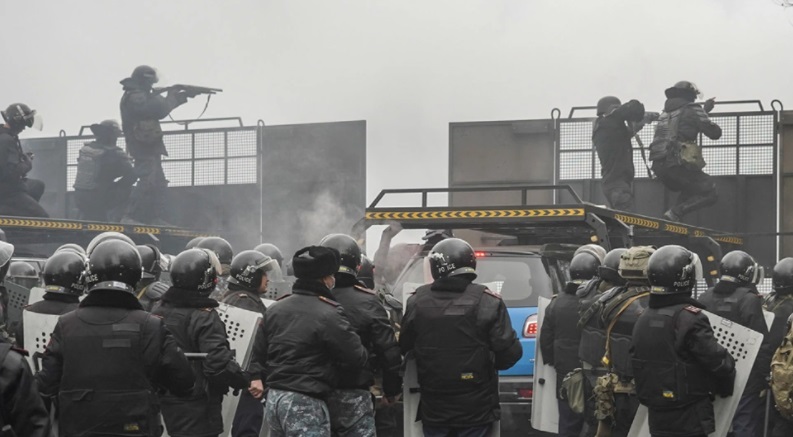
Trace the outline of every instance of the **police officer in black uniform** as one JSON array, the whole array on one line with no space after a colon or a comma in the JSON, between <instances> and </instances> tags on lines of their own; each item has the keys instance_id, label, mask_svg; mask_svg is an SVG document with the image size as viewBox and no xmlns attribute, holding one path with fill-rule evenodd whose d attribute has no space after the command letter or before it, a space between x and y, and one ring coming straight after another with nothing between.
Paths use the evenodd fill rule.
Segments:
<instances>
[{"instance_id":1,"label":"police officer in black uniform","mask_svg":"<svg viewBox=\"0 0 793 437\"><path fill-rule=\"evenodd\" d=\"M703 305L690 296L701 274L701 265L696 255L681 246L668 245L660 248L649 258L648 275L651 286L649 306L641 315L634 328L632 346L633 366L639 401L648 407L649 428L651 436L679 436L704 437L715 431L715 419L712 401L712 395L730 396L733 390L735 375L735 362L729 352L719 344L714 336L708 317L702 313Z\"/></svg>"},{"instance_id":2,"label":"police officer in black uniform","mask_svg":"<svg viewBox=\"0 0 793 437\"><path fill-rule=\"evenodd\" d=\"M0 405L0 435L4 436L47 437L51 437L51 427L49 414L42 398L39 394L37 384L26 359L27 352L21 349L16 348L5 339L0 339L0 397L3 401Z\"/></svg>"},{"instance_id":3,"label":"police officer in black uniform","mask_svg":"<svg viewBox=\"0 0 793 437\"><path fill-rule=\"evenodd\" d=\"M774 313L774 319L769 330L769 347L772 352L781 346L789 328L790 319L793 314L793 258L788 257L782 259L775 265L773 270L772 285L773 291L764 299L763 308ZM793 435L793 422L784 418L773 406L767 413L770 415L771 437L783 437Z\"/></svg>"},{"instance_id":4,"label":"police officer in black uniform","mask_svg":"<svg viewBox=\"0 0 793 437\"><path fill-rule=\"evenodd\" d=\"M768 386L766 379L769 372L772 353L768 329L763 313L762 300L755 285L763 279L763 270L748 253L737 250L725 254L719 265L720 277L719 282L700 296L699 300L708 311L741 325L763 334L763 342L757 356L734 417L732 426L735 437L753 437L762 433L765 403L765 399L761 394Z\"/></svg>"},{"instance_id":5,"label":"police officer in black uniform","mask_svg":"<svg viewBox=\"0 0 793 437\"><path fill-rule=\"evenodd\" d=\"M193 370L197 383L189 397L180 399L172 395L161 396L163 418L169 435L175 437L214 437L220 435L224 428L221 412L223 396L230 389L248 389L249 377L235 360L234 352L231 351L224 324L215 310L219 303L208 297L213 289L218 273L218 262L208 250L192 249L179 254L174 261L171 271L173 286L163 295L161 305L152 312L163 319L166 326L183 352L207 354L206 359L193 362Z\"/></svg>"},{"instance_id":6,"label":"police officer in black uniform","mask_svg":"<svg viewBox=\"0 0 793 437\"><path fill-rule=\"evenodd\" d=\"M654 133L654 139L650 146L650 156L653 171L669 191L680 192L675 206L664 213L663 218L672 221L680 221L682 217L696 210L715 204L718 199L715 183L712 178L702 170L706 164L697 142L700 133L715 141L722 136L722 129L707 116L715 104L713 99L707 100L704 106L694 103L700 92L692 82L680 81L665 91L667 99Z\"/></svg>"},{"instance_id":7,"label":"police officer in black uniform","mask_svg":"<svg viewBox=\"0 0 793 437\"><path fill-rule=\"evenodd\" d=\"M170 287L170 285L160 280L160 276L166 268L167 262L158 248L153 245L137 245L136 247L140 255L143 268L142 276L140 281L136 287L136 294L141 304L146 311L152 311L159 303L163 295Z\"/></svg>"},{"instance_id":8,"label":"police officer in black uniform","mask_svg":"<svg viewBox=\"0 0 793 437\"><path fill-rule=\"evenodd\" d=\"M476 259L472 247L461 239L447 238L437 244L428 256L434 282L418 288L408 300L399 341L403 353L414 352L422 394L418 412L426 437L451 436L464 433L468 436L485 436L489 434L492 424L499 419L500 413L497 370L509 369L519 360L523 352L504 304L499 295L480 285L472 282L476 277Z\"/></svg>"},{"instance_id":9,"label":"police officer in black uniform","mask_svg":"<svg viewBox=\"0 0 793 437\"><path fill-rule=\"evenodd\" d=\"M45 286L45 293L42 300L26 307L24 310L39 314L62 315L77 309L79 302L79 298L82 294L84 289L83 278L83 273L85 269L85 258L77 253L65 250L56 253L46 261L42 273ZM24 348L24 326L21 322L17 331L16 342L19 346Z\"/></svg>"},{"instance_id":10,"label":"police officer in black uniform","mask_svg":"<svg viewBox=\"0 0 793 437\"><path fill-rule=\"evenodd\" d=\"M265 317L266 308L261 298L262 294L267 290L268 280L268 273L272 274L279 269L277 262L269 257L255 250L247 250L236 255L231 262L227 293L223 298L223 302L239 308L258 313ZM265 342L264 335L261 331L256 335L253 356L247 370L251 375L251 390L241 393L232 429L232 437L253 437L258 436L261 429L264 415L263 406L259 400L263 393L264 369L266 357L263 350Z\"/></svg>"},{"instance_id":11,"label":"police officer in black uniform","mask_svg":"<svg viewBox=\"0 0 793 437\"><path fill-rule=\"evenodd\" d=\"M89 258L86 283L89 293L76 310L60 317L43 358L43 370L38 373L39 389L44 397L57 397L59 409L59 430L62 435L160 436L161 432L157 392L166 389L176 396L186 396L192 393L195 380L191 367L160 319L144 311L135 297L133 288L141 276L140 258L134 246L122 241L112 240L100 243L94 248Z\"/></svg>"},{"instance_id":12,"label":"police officer in black uniform","mask_svg":"<svg viewBox=\"0 0 793 437\"><path fill-rule=\"evenodd\" d=\"M601 165L602 189L609 206L614 209L625 211L631 210L633 206L633 184L635 173L633 158L632 138L647 122L652 121L652 117L645 118L645 109L643 104L637 100L631 100L623 105L617 97L607 96L600 99L597 104L597 118L593 124L592 140L598 155ZM658 114L648 114L657 118Z\"/></svg>"},{"instance_id":13,"label":"police officer in black uniform","mask_svg":"<svg viewBox=\"0 0 793 437\"><path fill-rule=\"evenodd\" d=\"M232 247L228 241L220 237L205 237L195 246L198 248L209 249L215 253L222 267L222 272L218 278L218 282L215 289L210 297L217 299L222 299L228 289L228 280L230 273L230 266L234 256L234 252Z\"/></svg>"},{"instance_id":14,"label":"police officer in black uniform","mask_svg":"<svg viewBox=\"0 0 793 437\"><path fill-rule=\"evenodd\" d=\"M195 94L185 91L169 91L165 97L153 91L152 86L158 82L157 72L151 67L142 65L135 68L131 77L121 80L124 92L120 104L122 123L128 153L134 158L134 167L138 182L132 194L126 216L123 221L128 223L143 222L154 225L169 225L160 218L160 211L165 210L164 195L168 182L165 178L162 166L162 155L168 156L164 143L160 120L168 116L172 110L186 102L188 98L195 97Z\"/></svg>"},{"instance_id":15,"label":"police officer in black uniform","mask_svg":"<svg viewBox=\"0 0 793 437\"><path fill-rule=\"evenodd\" d=\"M284 267L284 258L281 251L278 247L273 244L269 243L263 243L256 246L253 250L257 251L261 253L270 257L278 262L279 266Z\"/></svg>"},{"instance_id":16,"label":"police officer in black uniform","mask_svg":"<svg viewBox=\"0 0 793 437\"><path fill-rule=\"evenodd\" d=\"M336 388L341 372L363 372L368 362L368 355L358 336L348 321L344 311L331 292L335 285L334 274L339 270L339 253L334 249L311 245L298 251L292 261L297 280L291 293L268 308L264 324L266 342L266 384L268 388L266 407L266 421L270 429L270 435L287 437L318 436L331 436L331 424L325 399Z\"/></svg>"},{"instance_id":17,"label":"police officer in black uniform","mask_svg":"<svg viewBox=\"0 0 793 437\"><path fill-rule=\"evenodd\" d=\"M37 117L36 112L20 102L9 106L5 111L1 111L5 124L0 125L0 215L30 217L49 217L46 211L38 203L45 190L45 183L39 180L27 178L27 174L32 170L33 162L33 154L29 152L24 152L18 135L26 128L33 127Z\"/></svg>"},{"instance_id":18,"label":"police officer in black uniform","mask_svg":"<svg viewBox=\"0 0 793 437\"><path fill-rule=\"evenodd\" d=\"M335 275L335 286L332 291L335 300L341 304L350 323L369 352L371 360L362 372L341 372L338 388L327 398L333 432L340 436L375 436L375 414L372 403L370 389L374 383L374 368L382 370L384 395L381 402L387 406L394 403L401 390L401 379L399 375L402 359L395 335L387 314L375 292L358 285L357 274L361 264L361 249L352 237L342 234L331 234L321 239L320 246L332 248L340 252L340 263L338 271Z\"/></svg>"},{"instance_id":19,"label":"police officer in black uniform","mask_svg":"<svg viewBox=\"0 0 793 437\"><path fill-rule=\"evenodd\" d=\"M118 122L114 120L105 120L100 123L91 125L90 129L95 134L95 141L86 143L79 151L77 171L74 184L75 192L75 202L81 213L80 218L84 220L105 221L118 221L124 212L122 208L126 207L133 185L137 179L130 157L124 150L117 146L117 141L122 132Z\"/></svg>"}]
</instances>

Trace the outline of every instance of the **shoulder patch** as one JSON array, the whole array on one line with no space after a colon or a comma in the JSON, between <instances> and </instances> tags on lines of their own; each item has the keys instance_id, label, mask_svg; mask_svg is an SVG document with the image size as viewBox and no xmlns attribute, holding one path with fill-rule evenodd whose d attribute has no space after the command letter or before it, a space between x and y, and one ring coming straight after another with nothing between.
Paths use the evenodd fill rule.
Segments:
<instances>
[{"instance_id":1,"label":"shoulder patch","mask_svg":"<svg viewBox=\"0 0 793 437\"><path fill-rule=\"evenodd\" d=\"M698 314L703 310L693 305L689 305L689 306L684 307L684 311L685 310L694 314Z\"/></svg>"},{"instance_id":2,"label":"shoulder patch","mask_svg":"<svg viewBox=\"0 0 793 437\"><path fill-rule=\"evenodd\" d=\"M335 307L337 307L341 305L337 302L327 298L323 296L318 296L319 299L324 302Z\"/></svg>"},{"instance_id":3,"label":"shoulder patch","mask_svg":"<svg viewBox=\"0 0 793 437\"><path fill-rule=\"evenodd\" d=\"M358 291L373 295L377 295L375 291L359 285L354 285L354 289Z\"/></svg>"},{"instance_id":4,"label":"shoulder patch","mask_svg":"<svg viewBox=\"0 0 793 437\"><path fill-rule=\"evenodd\" d=\"M498 294L494 292L487 288L485 288L484 293L498 299L502 299L502 297Z\"/></svg>"}]
</instances>

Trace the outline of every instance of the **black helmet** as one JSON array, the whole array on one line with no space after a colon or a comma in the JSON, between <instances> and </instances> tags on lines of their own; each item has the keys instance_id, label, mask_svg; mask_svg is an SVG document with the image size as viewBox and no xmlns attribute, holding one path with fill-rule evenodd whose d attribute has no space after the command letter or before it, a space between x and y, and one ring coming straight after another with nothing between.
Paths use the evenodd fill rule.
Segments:
<instances>
[{"instance_id":1,"label":"black helmet","mask_svg":"<svg viewBox=\"0 0 793 437\"><path fill-rule=\"evenodd\" d=\"M131 79L139 84L151 86L159 81L157 72L154 68L147 65L140 65L134 69L131 75Z\"/></svg>"},{"instance_id":2,"label":"black helmet","mask_svg":"<svg viewBox=\"0 0 793 437\"><path fill-rule=\"evenodd\" d=\"M119 240L124 242L134 247L135 245L134 241L129 237L121 233L117 232L103 232L92 239L86 248L86 253L89 257L96 246L102 242L110 240Z\"/></svg>"},{"instance_id":3,"label":"black helmet","mask_svg":"<svg viewBox=\"0 0 793 437\"><path fill-rule=\"evenodd\" d=\"M0 241L0 281L2 281L6 276L11 263L11 259L14 253L15 247L11 244L4 241Z\"/></svg>"},{"instance_id":4,"label":"black helmet","mask_svg":"<svg viewBox=\"0 0 793 437\"><path fill-rule=\"evenodd\" d=\"M208 249L214 252L223 268L221 275L228 275L229 273L228 269L232 261L234 254L232 247L228 241L219 237L207 237L200 241L196 246L196 248Z\"/></svg>"},{"instance_id":5,"label":"black helmet","mask_svg":"<svg viewBox=\"0 0 793 437\"><path fill-rule=\"evenodd\" d=\"M5 121L12 130L20 133L26 127L33 127L36 120L36 111L31 109L28 105L21 103L16 103L9 105L5 111L0 111L0 113Z\"/></svg>"},{"instance_id":6,"label":"black helmet","mask_svg":"<svg viewBox=\"0 0 793 437\"><path fill-rule=\"evenodd\" d=\"M143 279L157 279L164 269L163 266L163 258L161 253L157 247L152 245L138 245L136 248L140 254L143 270Z\"/></svg>"},{"instance_id":7,"label":"black helmet","mask_svg":"<svg viewBox=\"0 0 793 437\"><path fill-rule=\"evenodd\" d=\"M623 248L616 248L608 252L604 258L602 263L598 268L598 276L606 281L610 282L611 284L620 285L626 282L619 274L619 270L620 260L623 253L627 252L627 249Z\"/></svg>"},{"instance_id":8,"label":"black helmet","mask_svg":"<svg viewBox=\"0 0 793 437\"><path fill-rule=\"evenodd\" d=\"M607 253L605 249L601 246L596 244L587 244L579 247L574 253L574 257L581 253L588 253L592 255L597 258L599 264L602 264L605 257Z\"/></svg>"},{"instance_id":9,"label":"black helmet","mask_svg":"<svg viewBox=\"0 0 793 437\"><path fill-rule=\"evenodd\" d=\"M320 241L319 246L336 249L340 255L340 266L338 272L356 277L361 264L361 257L362 253L360 248L356 241L350 236L343 234L331 234L326 236Z\"/></svg>"},{"instance_id":10,"label":"black helmet","mask_svg":"<svg viewBox=\"0 0 793 437\"><path fill-rule=\"evenodd\" d=\"M458 238L448 238L441 241L434 246L428 256L432 276L435 280L446 277L466 274L476 276L476 259L474 249L465 241Z\"/></svg>"},{"instance_id":11,"label":"black helmet","mask_svg":"<svg viewBox=\"0 0 793 437\"><path fill-rule=\"evenodd\" d=\"M358 273L357 278L366 288L373 289L375 288L374 279L374 265L371 259L366 256L367 255L362 255L362 259L361 266Z\"/></svg>"},{"instance_id":12,"label":"black helmet","mask_svg":"<svg viewBox=\"0 0 793 437\"><path fill-rule=\"evenodd\" d=\"M218 277L222 268L214 252L207 249L189 249L176 256L171 265L170 272L171 280L174 287L204 293L209 293L213 291L217 282Z\"/></svg>"},{"instance_id":13,"label":"black helmet","mask_svg":"<svg viewBox=\"0 0 793 437\"><path fill-rule=\"evenodd\" d=\"M95 290L116 290L129 292L134 294L134 287L140 281L142 274L142 269L140 255L134 246L122 240L111 239L97 244L90 253L86 273L86 285L89 293Z\"/></svg>"},{"instance_id":14,"label":"black helmet","mask_svg":"<svg viewBox=\"0 0 793 437\"><path fill-rule=\"evenodd\" d=\"M738 250L730 252L723 256L719 266L720 280L742 284L758 284L764 277L764 271L762 267L758 265L752 257L745 252Z\"/></svg>"},{"instance_id":15,"label":"black helmet","mask_svg":"<svg viewBox=\"0 0 793 437\"><path fill-rule=\"evenodd\" d=\"M255 247L253 250L257 251L277 261L279 265L283 265L283 257L282 253L278 247L272 244L268 243L264 243Z\"/></svg>"},{"instance_id":16,"label":"black helmet","mask_svg":"<svg viewBox=\"0 0 793 437\"><path fill-rule=\"evenodd\" d=\"M98 123L92 124L90 128L93 134L101 141L106 141L115 144L115 142L122 134L121 125L115 120L109 119Z\"/></svg>"},{"instance_id":17,"label":"black helmet","mask_svg":"<svg viewBox=\"0 0 793 437\"><path fill-rule=\"evenodd\" d=\"M246 250L235 256L231 264L229 282L245 289L258 291L261 283L262 277L268 274L268 272L281 272L278 263L270 257L256 250Z\"/></svg>"},{"instance_id":18,"label":"black helmet","mask_svg":"<svg viewBox=\"0 0 793 437\"><path fill-rule=\"evenodd\" d=\"M185 247L185 250L192 249L196 247L205 237L195 237L188 242Z\"/></svg>"},{"instance_id":19,"label":"black helmet","mask_svg":"<svg viewBox=\"0 0 793 437\"><path fill-rule=\"evenodd\" d=\"M7 277L22 278L38 278L38 276L35 267L29 263L24 261L12 261L7 273Z\"/></svg>"},{"instance_id":20,"label":"black helmet","mask_svg":"<svg viewBox=\"0 0 793 437\"><path fill-rule=\"evenodd\" d=\"M773 268L772 285L773 289L778 292L789 293L793 293L793 258L787 257L780 260Z\"/></svg>"},{"instance_id":21,"label":"black helmet","mask_svg":"<svg viewBox=\"0 0 793 437\"><path fill-rule=\"evenodd\" d=\"M42 271L42 275L47 292L53 292L67 294L80 295L84 292L83 274L85 270L85 259L82 255L68 250L64 250L56 253L47 260Z\"/></svg>"},{"instance_id":22,"label":"black helmet","mask_svg":"<svg viewBox=\"0 0 793 437\"><path fill-rule=\"evenodd\" d=\"M697 282L702 276L702 265L697 255L681 246L669 245L658 249L650 256L647 268L649 281L651 286L651 293L656 294L691 293Z\"/></svg>"},{"instance_id":23,"label":"black helmet","mask_svg":"<svg viewBox=\"0 0 793 437\"><path fill-rule=\"evenodd\" d=\"M84 257L88 256L84 248L77 244L71 243L67 243L57 248L54 253L57 253L63 251L67 251L80 254Z\"/></svg>"},{"instance_id":24,"label":"black helmet","mask_svg":"<svg viewBox=\"0 0 793 437\"><path fill-rule=\"evenodd\" d=\"M597 114L598 116L609 113L611 112L612 108L617 107L621 105L621 101L617 97L613 96L607 96L600 99L597 103Z\"/></svg>"},{"instance_id":25,"label":"black helmet","mask_svg":"<svg viewBox=\"0 0 793 437\"><path fill-rule=\"evenodd\" d=\"M571 282L578 284L581 284L596 277L598 272L598 268L601 264L600 260L593 254L589 252L583 252L574 256L570 263L569 270Z\"/></svg>"},{"instance_id":26,"label":"black helmet","mask_svg":"<svg viewBox=\"0 0 793 437\"><path fill-rule=\"evenodd\" d=\"M701 93L697 86L693 83L688 81L679 81L669 88L665 90L665 94L667 98L673 98L680 97L689 99L693 102Z\"/></svg>"}]
</instances>

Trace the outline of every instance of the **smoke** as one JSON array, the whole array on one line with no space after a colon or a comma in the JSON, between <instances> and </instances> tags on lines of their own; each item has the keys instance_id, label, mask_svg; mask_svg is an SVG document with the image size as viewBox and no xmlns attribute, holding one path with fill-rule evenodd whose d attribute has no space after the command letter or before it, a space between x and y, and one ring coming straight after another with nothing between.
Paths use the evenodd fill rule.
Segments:
<instances>
[{"instance_id":1,"label":"smoke","mask_svg":"<svg viewBox=\"0 0 793 437\"><path fill-rule=\"evenodd\" d=\"M360 214L356 214L345 206L341 201L328 190L323 190L314 198L311 206L299 212L297 222L305 244L318 244L321 239L325 236L332 233L338 233L349 234L354 223L360 218Z\"/></svg>"}]
</instances>

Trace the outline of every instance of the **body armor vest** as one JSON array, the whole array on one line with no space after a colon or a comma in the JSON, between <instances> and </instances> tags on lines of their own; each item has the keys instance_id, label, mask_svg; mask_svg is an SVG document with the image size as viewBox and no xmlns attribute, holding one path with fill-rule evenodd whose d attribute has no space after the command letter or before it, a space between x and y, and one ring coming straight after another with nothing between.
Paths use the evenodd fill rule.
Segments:
<instances>
[{"instance_id":1,"label":"body armor vest","mask_svg":"<svg viewBox=\"0 0 793 437\"><path fill-rule=\"evenodd\" d=\"M680 143L678 139L678 129L680 120L684 107L671 112L663 112L659 118L656 126L653 140L649 147L650 151L650 161L662 160L668 156L674 157L680 153Z\"/></svg>"},{"instance_id":2,"label":"body armor vest","mask_svg":"<svg viewBox=\"0 0 793 437\"><path fill-rule=\"evenodd\" d=\"M703 296L700 300L707 308L710 312L736 323L741 322L741 315L739 306L739 302L745 298L747 294L752 293L751 289L744 287L737 287L734 292L727 294L717 293L713 291L709 292L707 296Z\"/></svg>"},{"instance_id":3,"label":"body armor vest","mask_svg":"<svg viewBox=\"0 0 793 437\"><path fill-rule=\"evenodd\" d=\"M94 147L95 143L90 143L79 150L77 172L74 184L74 189L85 190L94 190L98 186L97 182L100 166L100 160L106 151L99 147Z\"/></svg>"},{"instance_id":4,"label":"body armor vest","mask_svg":"<svg viewBox=\"0 0 793 437\"><path fill-rule=\"evenodd\" d=\"M621 292L605 302L601 315L602 326L611 327L608 343L608 352L611 369L623 380L633 378L633 372L630 351L634 327L640 316L648 306L650 286L638 286L620 287Z\"/></svg>"},{"instance_id":5,"label":"body armor vest","mask_svg":"<svg viewBox=\"0 0 793 437\"><path fill-rule=\"evenodd\" d=\"M641 403L651 408L679 408L709 396L709 375L692 358L679 355L675 347L675 340L678 333L677 320L687 304L681 304L662 308L647 308L643 316L637 321L634 333L633 369L637 388L637 395Z\"/></svg>"},{"instance_id":6,"label":"body armor vest","mask_svg":"<svg viewBox=\"0 0 793 437\"><path fill-rule=\"evenodd\" d=\"M582 300L581 317L579 321L579 326L582 330L581 342L579 346L579 358L584 362L594 367L602 367L602 359L606 350L606 327L602 325L602 321L600 315L604 305L609 299L619 292L620 288L616 287L598 295L589 305L585 305Z\"/></svg>"},{"instance_id":7,"label":"body armor vest","mask_svg":"<svg viewBox=\"0 0 793 437\"><path fill-rule=\"evenodd\" d=\"M80 316L85 309L79 309L61 317L59 324L61 330L64 365L59 394L60 428L61 435L102 436L144 436L155 435L160 425L156 395L148 378L143 360L142 328L150 314L142 311L131 311L111 322L101 324L84 322Z\"/></svg>"}]
</instances>

